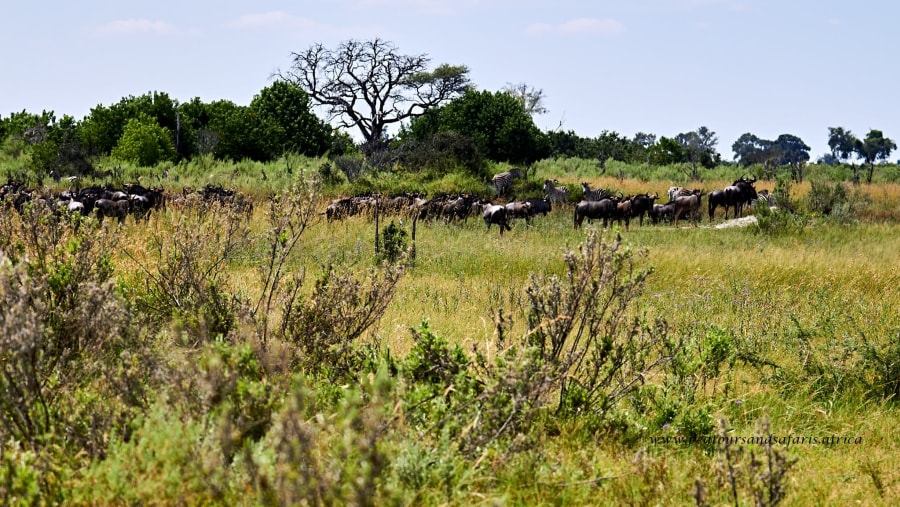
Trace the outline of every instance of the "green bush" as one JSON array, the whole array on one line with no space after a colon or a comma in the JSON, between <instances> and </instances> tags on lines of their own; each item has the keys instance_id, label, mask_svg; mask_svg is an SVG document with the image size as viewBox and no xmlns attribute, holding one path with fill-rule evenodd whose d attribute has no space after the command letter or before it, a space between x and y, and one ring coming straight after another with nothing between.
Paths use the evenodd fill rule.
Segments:
<instances>
[{"instance_id":1,"label":"green bush","mask_svg":"<svg viewBox=\"0 0 900 507\"><path fill-rule=\"evenodd\" d=\"M132 162L145 167L153 166L163 161L172 161L176 159L176 154L171 134L166 128L162 127L152 118L142 113L136 118L129 119L125 125L124 130L116 145L111 152L112 157Z\"/></svg>"}]
</instances>

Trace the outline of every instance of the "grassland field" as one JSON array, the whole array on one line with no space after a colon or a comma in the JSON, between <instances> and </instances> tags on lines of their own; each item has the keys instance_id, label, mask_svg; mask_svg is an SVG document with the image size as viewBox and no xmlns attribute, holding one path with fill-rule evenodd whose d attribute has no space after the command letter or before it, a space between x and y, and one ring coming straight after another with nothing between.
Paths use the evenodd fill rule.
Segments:
<instances>
[{"instance_id":1,"label":"grassland field","mask_svg":"<svg viewBox=\"0 0 900 507\"><path fill-rule=\"evenodd\" d=\"M518 219L503 237L476 217L461 223L417 223L414 259L381 320L362 338L388 347L394 357L404 357L415 344L410 330L426 319L433 332L468 351L488 351L495 337L495 309L504 307L514 319L513 333L525 333L523 290L531 274L563 274L565 249L577 249L590 229L609 237L619 235L638 257L640 267L652 270L642 294L629 311L648 319L664 318L672 335L701 340L714 331L730 335L733 347L754 353L761 362L755 365L737 359L704 384L694 404L712 420L726 418L735 436L758 436L760 420L768 420L770 434L782 437L835 436L849 440L830 444L797 443L780 445L796 463L787 475L785 505L893 505L900 497L900 410L897 401L859 391L859 385L835 377L854 370L864 341L887 349L900 338L900 184L882 183L860 187L871 201L852 224L817 218L791 233L767 234L754 226L717 229L705 217L698 226L630 222L628 229L616 225L604 230L598 222L574 229L571 204L535 218L530 226ZM610 432L588 430L576 419L540 434L538 447L515 455L487 454L466 472L455 470L457 493L445 493L441 481L428 482L398 504L582 505L695 505L695 480L704 478L712 504L731 503L727 484L721 484L720 461L709 448L693 443L662 442L660 438L679 436L663 428L630 428L628 440ZM327 263L362 270L373 266L375 228L370 218L359 216L329 223L320 217L308 228L289 263L289 270L315 276ZM144 245L147 228L164 227L161 214L178 213L170 210L151 216L149 223L128 220L116 229L127 255L113 256L117 276L128 277L153 262ZM247 247L228 265L230 284L253 299L261 290L256 272L266 253L259 247ZM672 182L572 176L567 183L617 188L626 194L645 192L664 194ZM251 235L265 231L264 202L260 197L248 223ZM232 491L223 498L188 497L187 503L231 502L242 496ZM728 180L681 183L709 190L726 186ZM84 482L72 479L83 503L92 503ZM794 185L792 198L802 201L810 185ZM774 190L774 182L758 181L757 189ZM177 498L177 485L157 501ZM880 370L867 369L861 375L876 376ZM810 360L823 366L813 375ZM381 217L383 226L399 217ZM400 227L411 230L408 219ZM257 503L249 497L239 502Z\"/></svg>"}]
</instances>

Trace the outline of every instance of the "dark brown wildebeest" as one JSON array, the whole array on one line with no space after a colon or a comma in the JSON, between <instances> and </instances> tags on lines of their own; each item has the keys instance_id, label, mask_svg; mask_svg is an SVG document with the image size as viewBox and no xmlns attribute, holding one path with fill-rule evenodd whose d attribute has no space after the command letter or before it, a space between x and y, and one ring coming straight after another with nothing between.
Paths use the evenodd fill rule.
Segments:
<instances>
[{"instance_id":1,"label":"dark brown wildebeest","mask_svg":"<svg viewBox=\"0 0 900 507\"><path fill-rule=\"evenodd\" d=\"M130 205L130 201L126 199L116 201L108 199L98 199L94 204L94 210L97 214L99 221L102 222L104 217L114 217L118 219L119 223L123 223L129 211Z\"/></svg>"},{"instance_id":2,"label":"dark brown wildebeest","mask_svg":"<svg viewBox=\"0 0 900 507\"><path fill-rule=\"evenodd\" d=\"M657 224L661 221L671 222L674 219L675 207L674 203L670 202L665 204L654 204L652 208L648 214L653 224Z\"/></svg>"},{"instance_id":3,"label":"dark brown wildebeest","mask_svg":"<svg viewBox=\"0 0 900 507\"><path fill-rule=\"evenodd\" d=\"M624 197L617 203L614 217L619 225L620 227L623 220L625 221L625 228L628 230L633 210L632 201L633 197Z\"/></svg>"},{"instance_id":4,"label":"dark brown wildebeest","mask_svg":"<svg viewBox=\"0 0 900 507\"><path fill-rule=\"evenodd\" d=\"M720 206L724 207L725 211L725 219L727 219L729 206L734 209L734 218L742 216L742 209L744 205L749 206L751 202L757 198L757 193L754 187L755 178L746 178L742 176L731 185L721 190L716 190L710 193L708 199L708 211L709 219L712 220L714 215L715 209Z\"/></svg>"},{"instance_id":5,"label":"dark brown wildebeest","mask_svg":"<svg viewBox=\"0 0 900 507\"><path fill-rule=\"evenodd\" d=\"M603 219L603 227L607 227L609 220L615 217L618 203L618 199L610 197L597 201L588 201L584 200L576 204L574 211L574 228L580 228L585 218L592 219Z\"/></svg>"},{"instance_id":6,"label":"dark brown wildebeest","mask_svg":"<svg viewBox=\"0 0 900 507\"><path fill-rule=\"evenodd\" d=\"M653 208L655 200L658 199L658 193L652 194L640 194L636 195L632 198L631 211L633 217L639 217L641 227L643 224L643 219L645 214L649 214Z\"/></svg>"},{"instance_id":7,"label":"dark brown wildebeest","mask_svg":"<svg viewBox=\"0 0 900 507\"><path fill-rule=\"evenodd\" d=\"M548 213L552 211L552 200L545 198L529 198L524 201L531 204L530 216L534 216L540 214L544 216Z\"/></svg>"}]
</instances>

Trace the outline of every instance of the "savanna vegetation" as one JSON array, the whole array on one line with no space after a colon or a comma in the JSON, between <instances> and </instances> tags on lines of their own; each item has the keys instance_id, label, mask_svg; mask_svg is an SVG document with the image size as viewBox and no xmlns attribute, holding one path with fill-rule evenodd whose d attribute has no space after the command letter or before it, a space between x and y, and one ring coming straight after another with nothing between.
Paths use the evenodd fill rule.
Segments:
<instances>
[{"instance_id":1,"label":"savanna vegetation","mask_svg":"<svg viewBox=\"0 0 900 507\"><path fill-rule=\"evenodd\" d=\"M464 66L442 66L427 72L427 59L405 58L413 91L430 100L393 139L384 135L385 116L343 116L344 128L360 125L369 135L359 145L309 112L316 93L301 86L313 63L374 50L381 60L403 55L379 40L349 44L336 54L318 45L295 55L295 66L247 107L222 102L177 104L159 93L96 108L84 121L23 113L0 119L0 172L26 199L6 199L0 217L0 492L7 504L436 505L508 504L631 505L892 505L900 495L900 443L897 439L900 387L900 173L885 160L896 146L879 132L859 142L847 131L833 131L835 159L812 165L801 140L787 134L774 141L743 137L730 164L715 152L715 134L707 128L669 138L644 134L628 140L611 131L596 138L536 130L528 115L539 108L540 93L524 85L494 93L469 90ZM478 219L420 222L407 215L360 215L330 222L321 214L332 198L359 194L470 193L496 201L489 179L515 164L526 169L511 188L515 198L540 197L543 180L558 180L577 201L581 182L625 193L664 193L672 185L715 190L748 173L777 197L777 207L755 206L756 222L746 227L715 228L722 216L693 225L573 226L571 202L499 236ZM122 222L58 210L51 198L75 187L119 187L130 182L161 188L168 199L146 216L128 215ZM233 190L242 200L176 199L208 186Z\"/></svg>"}]
</instances>

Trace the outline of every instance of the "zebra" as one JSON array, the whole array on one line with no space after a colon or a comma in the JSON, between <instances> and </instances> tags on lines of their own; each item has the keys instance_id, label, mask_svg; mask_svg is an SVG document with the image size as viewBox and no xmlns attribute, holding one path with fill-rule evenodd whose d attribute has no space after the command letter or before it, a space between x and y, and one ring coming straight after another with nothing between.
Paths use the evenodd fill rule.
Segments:
<instances>
[{"instance_id":1,"label":"zebra","mask_svg":"<svg viewBox=\"0 0 900 507\"><path fill-rule=\"evenodd\" d=\"M511 170L493 175L492 182L496 189L498 195L503 195L511 188L513 180L516 178L524 179L524 174L522 170L518 168L513 168Z\"/></svg>"},{"instance_id":2,"label":"zebra","mask_svg":"<svg viewBox=\"0 0 900 507\"><path fill-rule=\"evenodd\" d=\"M569 202L568 187L563 186L557 187L555 186L553 181L549 180L545 180L543 189L547 198L551 204L565 204Z\"/></svg>"},{"instance_id":3,"label":"zebra","mask_svg":"<svg viewBox=\"0 0 900 507\"><path fill-rule=\"evenodd\" d=\"M693 195L693 191L694 190L679 186L674 186L667 189L667 194L670 202L675 200L678 197L688 196Z\"/></svg>"},{"instance_id":4,"label":"zebra","mask_svg":"<svg viewBox=\"0 0 900 507\"><path fill-rule=\"evenodd\" d=\"M582 200L587 201L598 201L608 196L604 189L590 189L588 183L582 181L582 189L583 193Z\"/></svg>"}]
</instances>

